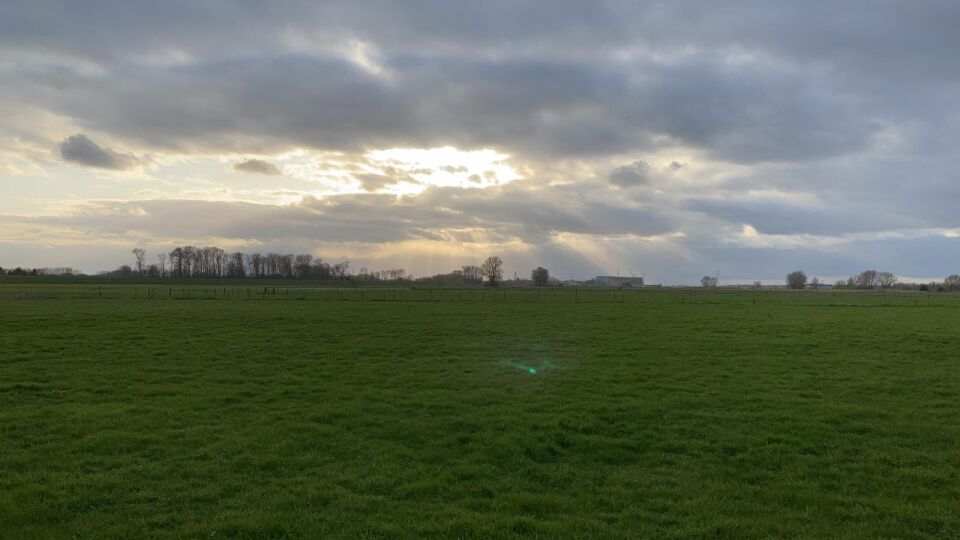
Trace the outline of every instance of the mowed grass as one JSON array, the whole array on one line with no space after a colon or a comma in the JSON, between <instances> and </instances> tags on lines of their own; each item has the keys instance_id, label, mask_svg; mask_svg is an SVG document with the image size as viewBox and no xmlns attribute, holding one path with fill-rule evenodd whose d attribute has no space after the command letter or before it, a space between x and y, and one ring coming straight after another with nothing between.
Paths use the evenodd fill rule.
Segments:
<instances>
[{"instance_id":1,"label":"mowed grass","mask_svg":"<svg viewBox=\"0 0 960 540\"><path fill-rule=\"evenodd\" d=\"M0 535L4 538L270 538L309 537L375 538L570 537L621 538L939 538L960 536L960 308L947 306L836 305L836 300L752 304L746 292L741 303L404 302L277 299L9 298L0 300Z\"/></svg>"}]
</instances>

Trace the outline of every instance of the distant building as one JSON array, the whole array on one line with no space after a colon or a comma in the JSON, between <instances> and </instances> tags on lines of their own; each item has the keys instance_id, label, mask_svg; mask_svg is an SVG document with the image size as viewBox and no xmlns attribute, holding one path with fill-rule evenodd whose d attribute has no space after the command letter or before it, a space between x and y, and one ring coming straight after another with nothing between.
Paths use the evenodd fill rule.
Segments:
<instances>
[{"instance_id":1,"label":"distant building","mask_svg":"<svg viewBox=\"0 0 960 540\"><path fill-rule=\"evenodd\" d=\"M643 277L630 277L608 276L596 276L593 281L597 286L620 287L642 287L644 283Z\"/></svg>"}]
</instances>

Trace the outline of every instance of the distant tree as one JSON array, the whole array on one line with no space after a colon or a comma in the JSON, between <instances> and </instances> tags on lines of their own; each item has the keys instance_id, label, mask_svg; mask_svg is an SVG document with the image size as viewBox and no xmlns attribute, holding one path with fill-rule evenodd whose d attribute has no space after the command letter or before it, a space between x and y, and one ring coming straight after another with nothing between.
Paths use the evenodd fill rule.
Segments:
<instances>
[{"instance_id":1,"label":"distant tree","mask_svg":"<svg viewBox=\"0 0 960 540\"><path fill-rule=\"evenodd\" d=\"M893 287L897 281L897 277L893 273L887 272L880 272L877 277L877 282L881 288L886 289Z\"/></svg>"},{"instance_id":2,"label":"distant tree","mask_svg":"<svg viewBox=\"0 0 960 540\"><path fill-rule=\"evenodd\" d=\"M242 278L246 277L245 266L245 258L243 253L239 252L234 252L228 256L226 273L227 277L244 279Z\"/></svg>"},{"instance_id":3,"label":"distant tree","mask_svg":"<svg viewBox=\"0 0 960 540\"><path fill-rule=\"evenodd\" d=\"M313 257L309 254L300 254L295 256L294 265L294 271L297 278L304 279L310 277L311 264Z\"/></svg>"},{"instance_id":4,"label":"distant tree","mask_svg":"<svg viewBox=\"0 0 960 540\"><path fill-rule=\"evenodd\" d=\"M949 291L953 291L960 290L960 275L954 274L945 278L943 285L943 289Z\"/></svg>"},{"instance_id":5,"label":"distant tree","mask_svg":"<svg viewBox=\"0 0 960 540\"><path fill-rule=\"evenodd\" d=\"M707 288L714 288L718 286L718 281L716 277L710 276L703 276L700 281L702 287Z\"/></svg>"},{"instance_id":6,"label":"distant tree","mask_svg":"<svg viewBox=\"0 0 960 540\"><path fill-rule=\"evenodd\" d=\"M482 280L481 270L479 266L473 265L462 266L461 270L462 276L464 281L469 282L478 282Z\"/></svg>"},{"instance_id":7,"label":"distant tree","mask_svg":"<svg viewBox=\"0 0 960 540\"><path fill-rule=\"evenodd\" d=\"M159 277L164 277L166 274L166 262L168 255L162 252L157 255L159 266Z\"/></svg>"},{"instance_id":8,"label":"distant tree","mask_svg":"<svg viewBox=\"0 0 960 540\"><path fill-rule=\"evenodd\" d=\"M254 278L260 278L264 277L264 257L259 253L254 253L247 256L247 260L249 269L249 274Z\"/></svg>"},{"instance_id":9,"label":"distant tree","mask_svg":"<svg viewBox=\"0 0 960 540\"><path fill-rule=\"evenodd\" d=\"M146 251L141 248L135 248L130 251L135 257L137 272L139 275L143 275L144 266L144 262Z\"/></svg>"},{"instance_id":10,"label":"distant tree","mask_svg":"<svg viewBox=\"0 0 960 540\"><path fill-rule=\"evenodd\" d=\"M802 271L796 271L789 273L786 277L786 284L788 288L793 289L804 289L806 285L807 281L807 275Z\"/></svg>"},{"instance_id":11,"label":"distant tree","mask_svg":"<svg viewBox=\"0 0 960 540\"><path fill-rule=\"evenodd\" d=\"M810 287L815 290L819 289L821 287L821 283L818 277L814 276L816 277L813 277L810 283Z\"/></svg>"},{"instance_id":12,"label":"distant tree","mask_svg":"<svg viewBox=\"0 0 960 540\"><path fill-rule=\"evenodd\" d=\"M874 270L867 270L862 272L854 279L856 288L863 289L872 289L877 286L878 272Z\"/></svg>"},{"instance_id":13,"label":"distant tree","mask_svg":"<svg viewBox=\"0 0 960 540\"><path fill-rule=\"evenodd\" d=\"M182 247L177 247L169 252L169 266L171 275L177 277L183 277L183 270Z\"/></svg>"},{"instance_id":14,"label":"distant tree","mask_svg":"<svg viewBox=\"0 0 960 540\"><path fill-rule=\"evenodd\" d=\"M550 282L550 278L549 271L542 267L538 267L532 271L531 278L535 286L540 287L547 286Z\"/></svg>"},{"instance_id":15,"label":"distant tree","mask_svg":"<svg viewBox=\"0 0 960 540\"><path fill-rule=\"evenodd\" d=\"M190 277L194 276L194 269L196 268L195 261L197 249L193 246L184 246L182 249L182 256L181 256L183 263L182 277Z\"/></svg>"},{"instance_id":16,"label":"distant tree","mask_svg":"<svg viewBox=\"0 0 960 540\"><path fill-rule=\"evenodd\" d=\"M484 261L480 267L480 273L487 281L490 286L493 287L497 286L503 275L502 270L503 260L498 256L491 256Z\"/></svg>"},{"instance_id":17,"label":"distant tree","mask_svg":"<svg viewBox=\"0 0 960 540\"><path fill-rule=\"evenodd\" d=\"M331 272L330 265L322 261L322 259L318 257L313 260L312 265L312 274L315 279L326 280L331 279Z\"/></svg>"},{"instance_id":18,"label":"distant tree","mask_svg":"<svg viewBox=\"0 0 960 540\"><path fill-rule=\"evenodd\" d=\"M333 279L345 279L348 277L349 261L345 261L340 263L334 264L331 268L332 275Z\"/></svg>"}]
</instances>

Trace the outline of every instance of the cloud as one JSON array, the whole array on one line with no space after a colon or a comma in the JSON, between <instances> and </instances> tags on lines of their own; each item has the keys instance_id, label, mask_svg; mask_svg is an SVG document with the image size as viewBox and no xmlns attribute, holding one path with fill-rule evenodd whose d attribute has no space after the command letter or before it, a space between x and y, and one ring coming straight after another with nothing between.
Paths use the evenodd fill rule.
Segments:
<instances>
[{"instance_id":1,"label":"cloud","mask_svg":"<svg viewBox=\"0 0 960 540\"><path fill-rule=\"evenodd\" d=\"M592 201L575 191L544 192L523 185L510 184L502 187L480 190L449 187L430 187L417 197L398 197L388 194L358 193L319 198L304 196L294 203L283 205L228 201L161 199L121 201L93 201L75 205L66 215L37 217L26 222L72 230L78 235L91 234L112 237L136 234L159 241L163 238L178 238L200 243L209 238L262 243L349 242L386 243L440 235L445 238L457 230L483 230L487 235L518 239L533 244L548 242L551 236L561 233L596 235L655 235L672 232L675 224L671 217L654 206L620 208L601 201Z\"/></svg>"},{"instance_id":2,"label":"cloud","mask_svg":"<svg viewBox=\"0 0 960 540\"><path fill-rule=\"evenodd\" d=\"M960 195L954 149L960 137L960 65L951 52L960 49L960 4L928 1L904 10L902 3L879 0L867 12L855 4L759 2L553 2L548 10L534 0L495 0L458 5L418 0L369 8L347 0L246 4L224 11L203 3L174 0L136 9L120 5L81 7L68 1L0 7L0 118L0 174L18 174L42 165L49 181L8 187L0 211L36 214L65 197L91 205L57 225L103 238L122 238L132 226L159 239L203 236L285 245L342 239L368 245L459 238L468 230L523 242L529 254L548 249L559 235L629 259L635 251L670 268L680 263L641 249L657 237L685 233L657 246L688 262L703 258L701 275L724 265L764 273L761 255L790 263L801 256L826 265L813 246L796 242L842 237L851 266L868 266L879 245L857 234L960 228L955 202ZM401 175L366 157L373 151L449 148L463 152L487 149L508 156L518 184L494 166L468 167L458 160L405 164ZM155 158L139 183L103 185L78 168L46 167L50 148L57 146L64 161L116 171L136 167L138 155ZM271 183L272 195L253 177L220 178L224 156L257 155L265 166L237 164L238 169L271 174L282 159L286 176ZM755 228L765 245L730 245L746 223ZM282 207L226 201L182 201L197 195L248 201L302 201ZM99 145L82 133L123 142L123 152ZM298 155L322 155L322 164L297 163ZM910 270L917 275L944 273L939 268ZM231 216L226 227L210 214ZM780 267L757 277L782 276ZM432 184L478 189L433 189ZM310 198L363 190L368 193ZM943 258L916 258L939 265Z\"/></svg>"},{"instance_id":3,"label":"cloud","mask_svg":"<svg viewBox=\"0 0 960 540\"><path fill-rule=\"evenodd\" d=\"M111 149L100 146L83 134L75 134L62 141L59 146L60 157L66 161L72 162L91 167L120 171L137 167L138 161L133 155L121 153Z\"/></svg>"},{"instance_id":4,"label":"cloud","mask_svg":"<svg viewBox=\"0 0 960 540\"><path fill-rule=\"evenodd\" d=\"M284 53L266 57L196 58L191 64L118 66L124 85L107 85L106 79L81 72L21 73L11 92L19 99L157 151L194 152L269 152L301 147L359 152L366 148L457 146L461 148L510 148L512 153L534 160L609 156L628 151L653 150L668 140L701 150L718 159L744 163L817 159L863 148L882 125L879 120L891 112L809 73L764 64L726 65L717 53L665 64L653 58L638 58L630 70L606 61L579 61L561 58L491 60L483 57L438 55L386 56L382 62L393 75L387 80L345 58L329 54L307 55Z\"/></svg>"},{"instance_id":5,"label":"cloud","mask_svg":"<svg viewBox=\"0 0 960 540\"><path fill-rule=\"evenodd\" d=\"M634 163L616 168L610 174L609 178L612 184L622 187L632 187L649 183L651 175L651 167L645 161L636 161Z\"/></svg>"},{"instance_id":6,"label":"cloud","mask_svg":"<svg viewBox=\"0 0 960 540\"><path fill-rule=\"evenodd\" d=\"M250 173L266 175L281 175L282 173L276 165L267 161L259 159L247 159L233 165L233 170L242 173Z\"/></svg>"}]
</instances>

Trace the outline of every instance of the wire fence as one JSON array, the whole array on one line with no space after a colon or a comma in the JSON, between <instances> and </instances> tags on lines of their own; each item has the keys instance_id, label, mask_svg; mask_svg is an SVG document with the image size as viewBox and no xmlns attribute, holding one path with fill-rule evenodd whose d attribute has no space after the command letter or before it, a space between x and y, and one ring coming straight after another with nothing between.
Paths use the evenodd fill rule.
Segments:
<instances>
[{"instance_id":1,"label":"wire fence","mask_svg":"<svg viewBox=\"0 0 960 540\"><path fill-rule=\"evenodd\" d=\"M427 288L419 287L395 288L354 287L236 286L165 286L161 284L134 285L122 284L96 285L85 284L55 285L44 284L38 285L15 284L0 286L0 300L45 300L68 299L101 300L134 299L154 301L201 300L391 302L480 303L583 303L727 305L837 306L866 307L960 307L960 294L905 291L798 291L770 290L654 288L631 289L601 288Z\"/></svg>"}]
</instances>

